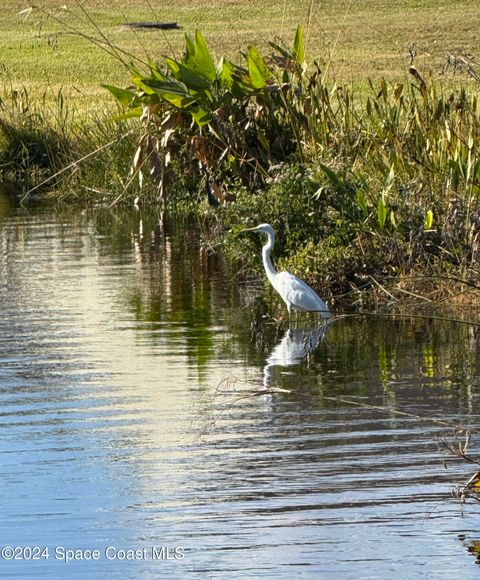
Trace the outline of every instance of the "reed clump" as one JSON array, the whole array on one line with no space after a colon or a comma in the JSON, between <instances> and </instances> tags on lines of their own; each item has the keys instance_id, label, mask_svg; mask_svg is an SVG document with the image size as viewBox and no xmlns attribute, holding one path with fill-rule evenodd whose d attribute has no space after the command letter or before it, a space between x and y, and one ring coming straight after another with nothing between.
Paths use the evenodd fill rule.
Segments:
<instances>
[{"instance_id":1,"label":"reed clump","mask_svg":"<svg viewBox=\"0 0 480 580\"><path fill-rule=\"evenodd\" d=\"M43 199L46 195L60 201L75 200L85 203L107 202L115 197L127 181L132 157L136 146L136 128L117 120L114 114L93 115L89 118L80 115L68 105L61 91L53 96L46 91L41 96L33 97L25 87L17 88L7 84L0 95L0 182L10 184L21 200Z\"/></svg>"}]
</instances>

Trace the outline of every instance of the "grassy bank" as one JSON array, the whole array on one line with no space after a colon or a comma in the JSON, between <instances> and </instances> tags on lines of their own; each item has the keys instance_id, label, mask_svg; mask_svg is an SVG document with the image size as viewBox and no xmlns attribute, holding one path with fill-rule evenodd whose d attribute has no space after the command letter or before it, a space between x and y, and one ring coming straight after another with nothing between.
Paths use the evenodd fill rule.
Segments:
<instances>
[{"instance_id":1,"label":"grassy bank","mask_svg":"<svg viewBox=\"0 0 480 580\"><path fill-rule=\"evenodd\" d=\"M201 33L187 39L185 54L179 59L165 59L165 67L153 63L144 74L132 68L132 89L110 88L128 114L142 116L144 129L134 161L134 172L154 175L163 201L168 202L170 184L187 171L195 184L203 181L210 192L210 201L225 222L238 231L253 221L268 221L277 229L288 266L308 274L314 286L341 293L355 287L370 286L391 277L398 279L413 275L467 278L477 277L480 225L480 102L475 91L447 88L431 76L424 76L412 65L406 82L371 81L367 94L330 82L319 67L310 71L305 59L305 38L300 26L290 49L272 43L270 53L264 56L254 47L249 47L238 64L226 59L215 60Z\"/></svg>"},{"instance_id":2,"label":"grassy bank","mask_svg":"<svg viewBox=\"0 0 480 580\"><path fill-rule=\"evenodd\" d=\"M252 43L264 51L269 40L289 42L298 23L304 26L308 61L317 60L323 70L338 82L364 84L366 79L388 78L393 81L403 80L409 56L413 53L420 69L439 71L445 62L445 52L479 54L480 13L475 3L462 0L453 3L447 0L420 0L413 2L386 2L382 0L319 2L308 0L289 1L227 0L166 0L160 3L149 0L126 2L122 0L87 0L63 4L52 0L41 0L35 4L39 8L28 13L29 2L14 0L3 7L0 22L0 63L3 78L9 77L16 88L24 85L31 95L42 95L47 87L54 96L62 89L66 97L87 113L111 106L108 97L100 88L101 83L120 85L125 81L125 70L99 47L81 35L92 36L101 41L102 35L127 52L142 59L157 58L161 55L179 55L184 43L184 33L193 33L196 28L201 29L214 54L237 58L240 51ZM180 29L167 31L127 28L124 23L140 21L176 22Z\"/></svg>"},{"instance_id":3,"label":"grassy bank","mask_svg":"<svg viewBox=\"0 0 480 580\"><path fill-rule=\"evenodd\" d=\"M154 32L125 30L122 22L145 20L172 21L169 4L156 14L150 6L112 10L112 3L92 2L66 10L24 12L20 25L40 32L31 47L39 61L28 74L24 40L19 43L16 77L8 77L1 103L2 135L0 165L4 180L18 182L25 191L56 191L55 195L109 204L132 201L139 193L145 206L161 200L171 208L196 208L229 227L226 248L234 255L242 255L252 242L239 233L245 225L268 220L279 233L278 262L305 277L326 296L374 286L385 297L395 298L386 287L388 280L424 279L467 279L476 285L479 244L480 138L478 83L469 56L450 64L449 74L457 72L456 83L439 72L445 61L445 46L462 36L462 49L474 49L476 41L470 29L477 17L468 6L423 2L398 8L375 1L359 7L350 2L319 8L310 2L269 6L252 2L237 2L222 11L221 33L213 34L212 11L194 2L176 7L186 24L182 31ZM204 23L206 33L190 37L185 48L183 34L188 27ZM424 48L440 30L438 13L442 15L442 50ZM146 54L158 54L161 37L168 57L146 64ZM293 43L292 16L307 23ZM107 83L121 105L119 110L103 88L98 84ZM424 291L429 284L422 282L422 288L402 288L403 293ZM277 38L272 27L280 28L289 43ZM414 39L422 22L422 44ZM114 120L121 110L132 119ZM260 37L257 47L251 47L251 35ZM250 246L248 256L258 256L258 249Z\"/></svg>"}]
</instances>

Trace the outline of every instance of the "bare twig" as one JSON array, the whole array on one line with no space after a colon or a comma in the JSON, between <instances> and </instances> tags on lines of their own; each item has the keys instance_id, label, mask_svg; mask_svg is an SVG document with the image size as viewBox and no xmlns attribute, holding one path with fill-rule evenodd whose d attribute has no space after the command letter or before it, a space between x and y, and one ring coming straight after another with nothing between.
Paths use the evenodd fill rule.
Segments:
<instances>
[{"instance_id":1,"label":"bare twig","mask_svg":"<svg viewBox=\"0 0 480 580\"><path fill-rule=\"evenodd\" d=\"M388 296L393 300L396 302L398 300L372 276L370 275L369 277L375 285L379 288Z\"/></svg>"},{"instance_id":2,"label":"bare twig","mask_svg":"<svg viewBox=\"0 0 480 580\"><path fill-rule=\"evenodd\" d=\"M472 57L469 55L454 55L450 53L447 53L446 58L446 62L442 69L442 72L447 72L445 71L452 67L454 74L458 71L462 71L468 74L472 78L480 85L480 75L475 69L472 64Z\"/></svg>"}]
</instances>

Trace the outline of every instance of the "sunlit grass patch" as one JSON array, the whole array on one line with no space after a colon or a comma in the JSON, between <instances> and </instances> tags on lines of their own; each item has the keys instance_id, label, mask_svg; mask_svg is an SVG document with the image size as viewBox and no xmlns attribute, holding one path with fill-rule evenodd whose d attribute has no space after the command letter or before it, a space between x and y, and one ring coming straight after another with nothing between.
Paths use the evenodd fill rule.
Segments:
<instances>
[{"instance_id":1,"label":"sunlit grass patch","mask_svg":"<svg viewBox=\"0 0 480 580\"><path fill-rule=\"evenodd\" d=\"M304 26L308 61L316 60L324 72L338 82L362 83L368 78L398 80L405 78L409 56L414 52L418 67L439 72L444 61L446 52L463 52L478 55L480 46L477 32L480 27L480 12L472 2L461 1L453 3L445 0L394 3L375 0L360 3L343 0L336 2L289 1L219 0L208 2L201 0L166 0L160 4L144 0L132 2L95 0L62 4L52 0L42 0L32 12L25 12L27 6L22 0L15 0L2 9L0 24L0 64L14 83L27 87L32 94L49 88L55 95L61 87L65 97L76 101L78 108L88 110L109 106L109 97L99 87L100 83L121 84L128 76L116 59L79 34L84 34L100 39L102 34L112 43L142 60L157 59L166 54L178 57L183 49L184 33L193 33L195 29L201 29L214 54L234 58L251 43L264 50L269 40L288 42L298 24ZM140 21L176 22L180 29L167 31L129 28L123 24Z\"/></svg>"}]
</instances>

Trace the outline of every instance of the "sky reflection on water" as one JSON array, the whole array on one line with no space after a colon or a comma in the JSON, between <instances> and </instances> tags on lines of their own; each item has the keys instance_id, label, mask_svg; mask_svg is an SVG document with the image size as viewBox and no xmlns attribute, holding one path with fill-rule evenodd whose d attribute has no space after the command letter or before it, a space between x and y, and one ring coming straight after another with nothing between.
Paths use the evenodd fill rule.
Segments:
<instances>
[{"instance_id":1,"label":"sky reflection on water","mask_svg":"<svg viewBox=\"0 0 480 580\"><path fill-rule=\"evenodd\" d=\"M51 577L96 575L148 577L310 577L373 578L398 577L475 578L478 571L471 542L480 538L478 507L468 504L465 510L449 494L452 484L467 480L473 469L454 459L445 471L440 439L452 433L441 421L478 427L478 343L469 326L423 320L347 319L335 322L327 331L285 333L257 314L272 307L257 287L239 284L221 257L205 253L198 242L202 233L176 225L166 237L153 220L144 222L141 236L138 215L102 212L63 214L45 212L13 211L0 220L0 448L2 519L0 542L2 546L48 546L52 555L39 561L0 560L0 574ZM99 561L62 563L53 556L55 547L100 550ZM142 557L130 561L106 558L106 547L137 550ZM183 548L184 558L152 559L152 547ZM279 392L261 393L265 385Z\"/></svg>"}]
</instances>

